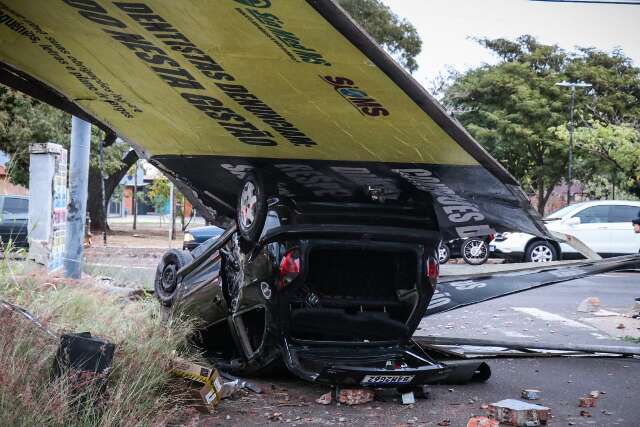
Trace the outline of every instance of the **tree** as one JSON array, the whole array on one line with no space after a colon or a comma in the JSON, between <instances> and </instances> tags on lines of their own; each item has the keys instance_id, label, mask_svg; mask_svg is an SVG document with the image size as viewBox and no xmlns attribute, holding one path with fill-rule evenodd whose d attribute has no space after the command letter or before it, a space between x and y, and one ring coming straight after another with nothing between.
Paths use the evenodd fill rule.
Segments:
<instances>
[{"instance_id":1,"label":"tree","mask_svg":"<svg viewBox=\"0 0 640 427\"><path fill-rule=\"evenodd\" d=\"M593 49L580 49L569 54L557 45L543 45L532 36L524 35L514 41L503 39L478 39L479 43L494 52L501 60L497 65L485 65L456 76L453 83L445 89L443 101L447 107L454 111L460 121L481 144L495 157L527 188L538 195L537 209L542 214L554 187L561 181L566 173L568 141L558 131L567 127L570 92L557 87L555 83L564 80L586 80L593 84L592 92L581 91L577 94L576 111L577 126L587 126L596 118L604 123L637 126L639 117L640 85L640 73L620 51L609 54ZM576 177L603 172L605 161L591 161L584 157L595 153L585 149L576 153L582 157L576 159Z\"/></svg>"},{"instance_id":2,"label":"tree","mask_svg":"<svg viewBox=\"0 0 640 427\"><path fill-rule=\"evenodd\" d=\"M624 191L637 192L640 187L640 132L629 124L618 125L612 124L604 124L594 120L590 125L577 128L574 133L578 158L583 164L579 169L584 174L580 177L585 181L594 179L594 174L600 175L600 181L612 186L612 195L614 195L616 187ZM556 134L562 141L568 141L569 137L568 130L564 127L556 128Z\"/></svg>"},{"instance_id":3,"label":"tree","mask_svg":"<svg viewBox=\"0 0 640 427\"><path fill-rule=\"evenodd\" d=\"M12 157L8 168L10 178L13 183L28 186L29 144L39 142L55 142L69 149L70 137L70 115L0 84L0 149ZM100 173L98 165L98 149L100 141L104 140L104 133L92 126L90 167L89 174L87 210L93 227L99 231L107 222L103 215L101 199ZM107 201L129 168L137 159L137 155L124 144L114 144L104 150L104 168L106 176L105 194Z\"/></svg>"},{"instance_id":4,"label":"tree","mask_svg":"<svg viewBox=\"0 0 640 427\"><path fill-rule=\"evenodd\" d=\"M401 18L379 0L339 0L339 4L381 45L389 52L411 73L418 69L416 58L420 53L422 48L422 41L416 29L409 21Z\"/></svg>"},{"instance_id":5,"label":"tree","mask_svg":"<svg viewBox=\"0 0 640 427\"><path fill-rule=\"evenodd\" d=\"M157 179L152 182L147 191L146 196L147 201L153 206L156 212L160 213L164 213L167 206L168 206L170 194L170 189L169 184L167 179Z\"/></svg>"}]
</instances>

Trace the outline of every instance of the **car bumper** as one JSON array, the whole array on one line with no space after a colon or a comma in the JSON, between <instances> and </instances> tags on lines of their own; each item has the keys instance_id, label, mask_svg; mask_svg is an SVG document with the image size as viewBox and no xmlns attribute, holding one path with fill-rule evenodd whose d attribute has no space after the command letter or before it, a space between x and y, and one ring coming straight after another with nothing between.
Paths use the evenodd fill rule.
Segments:
<instances>
[{"instance_id":1,"label":"car bumper","mask_svg":"<svg viewBox=\"0 0 640 427\"><path fill-rule=\"evenodd\" d=\"M482 362L472 361L452 362L442 363L431 358L419 348L396 346L370 348L356 347L346 344L342 347L296 347L286 343L284 353L285 364L291 372L305 380L325 384L370 388L409 388L427 384L442 383L467 383L473 381L486 381L491 375L490 367Z\"/></svg>"}]
</instances>

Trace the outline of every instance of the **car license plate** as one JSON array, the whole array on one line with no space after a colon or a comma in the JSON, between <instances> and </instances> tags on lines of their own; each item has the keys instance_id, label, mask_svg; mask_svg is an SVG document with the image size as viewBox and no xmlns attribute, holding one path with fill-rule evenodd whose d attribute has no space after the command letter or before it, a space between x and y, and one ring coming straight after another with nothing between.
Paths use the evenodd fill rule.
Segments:
<instances>
[{"instance_id":1,"label":"car license plate","mask_svg":"<svg viewBox=\"0 0 640 427\"><path fill-rule=\"evenodd\" d=\"M496 246L494 245L489 245L489 250L490 252L494 252L496 248Z\"/></svg>"},{"instance_id":2,"label":"car license plate","mask_svg":"<svg viewBox=\"0 0 640 427\"><path fill-rule=\"evenodd\" d=\"M414 376L412 375L366 375L360 384L405 384L409 383L413 380Z\"/></svg>"}]
</instances>

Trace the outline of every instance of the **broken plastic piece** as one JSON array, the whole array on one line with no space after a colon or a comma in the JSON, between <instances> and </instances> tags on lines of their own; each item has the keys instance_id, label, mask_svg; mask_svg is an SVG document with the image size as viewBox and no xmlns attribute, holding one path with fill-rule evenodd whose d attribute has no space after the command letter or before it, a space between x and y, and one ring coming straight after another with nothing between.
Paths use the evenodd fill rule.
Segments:
<instances>
[{"instance_id":1,"label":"broken plastic piece","mask_svg":"<svg viewBox=\"0 0 640 427\"><path fill-rule=\"evenodd\" d=\"M402 404L405 405L414 404L415 402L415 397L413 392L409 392L405 393L402 393L401 398L402 396Z\"/></svg>"}]
</instances>

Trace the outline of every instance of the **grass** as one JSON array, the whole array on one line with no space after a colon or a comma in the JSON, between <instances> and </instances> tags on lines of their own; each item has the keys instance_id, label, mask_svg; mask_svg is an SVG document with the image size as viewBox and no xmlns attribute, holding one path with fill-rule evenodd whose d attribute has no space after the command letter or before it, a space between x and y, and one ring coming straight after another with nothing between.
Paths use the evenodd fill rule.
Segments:
<instances>
[{"instance_id":1,"label":"grass","mask_svg":"<svg viewBox=\"0 0 640 427\"><path fill-rule=\"evenodd\" d=\"M106 391L101 394L97 384L86 383L79 393L72 393L72 386L66 378L51 380L51 370L58 342L24 318L0 306L0 426L125 426L164 425L168 420L185 414L180 403L186 395L183 387L176 387L169 372L169 363L175 352L192 359L198 355L191 354L186 338L192 329L188 321L177 319L161 326L159 305L152 299L138 302L124 301L93 288L86 282L73 283L60 279L54 280L41 273L20 271L20 263L0 261L0 298L19 305L31 311L47 328L60 332L88 332L117 344L113 367L108 376Z\"/></svg>"}]
</instances>

